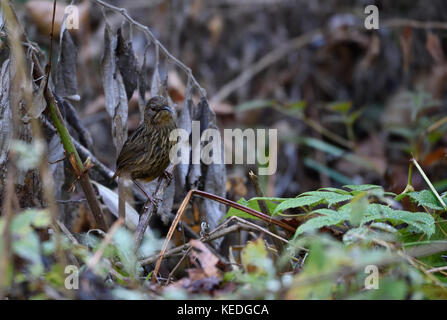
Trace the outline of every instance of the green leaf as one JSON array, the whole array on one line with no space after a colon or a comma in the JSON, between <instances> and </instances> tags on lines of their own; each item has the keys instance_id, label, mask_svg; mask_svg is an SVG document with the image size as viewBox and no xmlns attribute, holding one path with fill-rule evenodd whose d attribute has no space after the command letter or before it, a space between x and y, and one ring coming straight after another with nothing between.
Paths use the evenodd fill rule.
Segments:
<instances>
[{"instance_id":1,"label":"green leaf","mask_svg":"<svg viewBox=\"0 0 447 320\"><path fill-rule=\"evenodd\" d=\"M245 219L249 219L260 220L259 218L240 210L235 208L231 207L228 211L226 215L221 219L224 220L227 218L234 216L240 217ZM253 201L251 202L242 197L236 202L238 203L245 206L255 210L260 211L259 206L257 201Z\"/></svg>"},{"instance_id":2,"label":"green leaf","mask_svg":"<svg viewBox=\"0 0 447 320\"><path fill-rule=\"evenodd\" d=\"M337 192L323 191L309 191L311 192L306 192L301 195L304 196L314 196L319 197L324 200L324 202L328 204L328 206L332 206L332 205L345 201L350 200L354 197L353 196L349 194L342 194Z\"/></svg>"},{"instance_id":3,"label":"green leaf","mask_svg":"<svg viewBox=\"0 0 447 320\"><path fill-rule=\"evenodd\" d=\"M267 249L266 249L264 241L259 237L256 241L249 241L243 249L241 253L241 261L245 271L249 273L265 274L265 273L269 274L275 271L272 261L268 257Z\"/></svg>"},{"instance_id":4,"label":"green leaf","mask_svg":"<svg viewBox=\"0 0 447 320\"><path fill-rule=\"evenodd\" d=\"M309 232L326 226L335 225L340 223L348 219L348 216L343 212L327 209L320 209L313 212L323 214L323 216L319 216L315 218L309 220L298 228L293 238L294 240L299 235L305 232Z\"/></svg>"},{"instance_id":5,"label":"green leaf","mask_svg":"<svg viewBox=\"0 0 447 320\"><path fill-rule=\"evenodd\" d=\"M350 214L350 221L352 225L357 226L359 225L363 218L365 214L366 209L368 205L367 194L364 190L363 192L358 193L351 202L352 207Z\"/></svg>"},{"instance_id":6,"label":"green leaf","mask_svg":"<svg viewBox=\"0 0 447 320\"><path fill-rule=\"evenodd\" d=\"M424 206L435 210L443 210L443 208L439 201L433 193L429 190L423 190L421 191L416 191L407 193L411 200L416 203L420 206Z\"/></svg>"},{"instance_id":7,"label":"green leaf","mask_svg":"<svg viewBox=\"0 0 447 320\"><path fill-rule=\"evenodd\" d=\"M301 197L293 198L289 199L279 204L274 211L273 214L276 214L290 208L302 207L307 206L312 206L317 204L322 201L323 198L320 196L299 196Z\"/></svg>"},{"instance_id":8,"label":"green leaf","mask_svg":"<svg viewBox=\"0 0 447 320\"><path fill-rule=\"evenodd\" d=\"M330 187L324 187L326 188L321 188L317 190L320 191L327 191L334 192L346 195L350 195L350 192L346 191L346 190Z\"/></svg>"},{"instance_id":9,"label":"green leaf","mask_svg":"<svg viewBox=\"0 0 447 320\"><path fill-rule=\"evenodd\" d=\"M424 212L412 212L401 210L395 210L391 208L381 204L370 204L366 210L366 214L362 221L362 224L372 221L384 219L397 223L405 223L415 228L425 234L430 238L435 231L435 226L434 219L431 215Z\"/></svg>"},{"instance_id":10,"label":"green leaf","mask_svg":"<svg viewBox=\"0 0 447 320\"><path fill-rule=\"evenodd\" d=\"M41 228L49 226L51 222L50 212L47 210L27 209L15 216L11 224L11 231L14 233L18 233L22 234L30 231L32 226L39 228Z\"/></svg>"},{"instance_id":11,"label":"green leaf","mask_svg":"<svg viewBox=\"0 0 447 320\"><path fill-rule=\"evenodd\" d=\"M254 197L249 200L249 202L254 201L260 200L269 201L282 202L289 199L289 198L270 197Z\"/></svg>"},{"instance_id":12,"label":"green leaf","mask_svg":"<svg viewBox=\"0 0 447 320\"><path fill-rule=\"evenodd\" d=\"M126 229L121 226L116 232L113 237L113 241L115 246L116 252L122 264L125 271L130 275L135 278L139 275L140 271L144 271L139 268L138 261L137 257L134 250L134 243L132 234Z\"/></svg>"},{"instance_id":13,"label":"green leaf","mask_svg":"<svg viewBox=\"0 0 447 320\"><path fill-rule=\"evenodd\" d=\"M385 220L395 224L399 224L406 223L417 232L425 233L429 238L435 233L435 227L434 218L429 214L422 212L412 212L401 210L395 210L385 205L372 203L365 206L364 203L359 210L363 217L359 216L359 225L361 226L372 221L376 222ZM329 209L319 209L312 212L322 215L309 220L298 228L295 237L305 232L311 231L326 226L338 224L346 220L350 220L354 211L357 210L355 204L349 203L339 208L338 211Z\"/></svg>"},{"instance_id":14,"label":"green leaf","mask_svg":"<svg viewBox=\"0 0 447 320\"><path fill-rule=\"evenodd\" d=\"M22 258L32 263L29 265L31 274L36 277L40 275L44 271L43 266L41 259L39 246L40 242L38 235L34 230L16 237L12 244L13 252Z\"/></svg>"},{"instance_id":15,"label":"green leaf","mask_svg":"<svg viewBox=\"0 0 447 320\"><path fill-rule=\"evenodd\" d=\"M360 185L344 185L343 187L352 191L366 191L374 189L382 189L382 187L377 185L367 184L364 184Z\"/></svg>"}]
</instances>

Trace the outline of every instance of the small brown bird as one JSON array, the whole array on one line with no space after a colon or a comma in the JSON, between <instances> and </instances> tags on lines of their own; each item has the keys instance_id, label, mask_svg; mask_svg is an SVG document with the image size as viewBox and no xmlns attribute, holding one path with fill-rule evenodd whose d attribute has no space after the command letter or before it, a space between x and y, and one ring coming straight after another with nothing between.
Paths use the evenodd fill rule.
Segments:
<instances>
[{"instance_id":1,"label":"small brown bird","mask_svg":"<svg viewBox=\"0 0 447 320\"><path fill-rule=\"evenodd\" d=\"M163 175L173 178L165 171L168 166L170 161L169 156L170 151L175 142L169 140L170 132L177 128L174 116L174 112L169 106L166 98L159 96L155 96L148 101L144 113L144 119L142 123L129 138L125 142L117 159L116 166L116 171L113 178L124 175L129 176L150 201L155 202L144 190L136 180L140 180L144 182L149 182Z\"/></svg>"}]
</instances>

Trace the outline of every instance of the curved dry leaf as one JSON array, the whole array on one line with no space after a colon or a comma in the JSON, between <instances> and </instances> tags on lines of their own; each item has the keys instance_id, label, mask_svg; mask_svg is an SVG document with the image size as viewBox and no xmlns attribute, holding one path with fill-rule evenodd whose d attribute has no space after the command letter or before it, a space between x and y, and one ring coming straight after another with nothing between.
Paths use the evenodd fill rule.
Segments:
<instances>
[{"instance_id":1,"label":"curved dry leaf","mask_svg":"<svg viewBox=\"0 0 447 320\"><path fill-rule=\"evenodd\" d=\"M117 62L119 70L122 76L128 101L132 97L133 93L137 87L138 79L138 65L137 61L132 45L132 41L126 41L122 35L122 30L123 29L119 28L117 34L117 45L116 50Z\"/></svg>"},{"instance_id":2,"label":"curved dry leaf","mask_svg":"<svg viewBox=\"0 0 447 320\"><path fill-rule=\"evenodd\" d=\"M117 104L116 99L117 101L117 93L116 83L114 78L116 65L115 60L115 56L114 52L116 47L117 41L116 37L112 35L112 32L108 24L106 24L104 34L104 52L103 57L101 63L102 79L104 88L105 100L105 104L106 110L110 117L113 118L115 114L115 107Z\"/></svg>"},{"instance_id":3,"label":"curved dry leaf","mask_svg":"<svg viewBox=\"0 0 447 320\"><path fill-rule=\"evenodd\" d=\"M146 71L147 56L149 47L146 47L144 54L143 62L140 70L138 74L138 105L140 113L140 124L143 120L144 116L144 110L146 103L147 78L147 69Z\"/></svg>"},{"instance_id":4,"label":"curved dry leaf","mask_svg":"<svg viewBox=\"0 0 447 320\"><path fill-rule=\"evenodd\" d=\"M56 196L59 197L59 195L62 190L63 185L65 180L65 176L64 161L57 161L64 158L64 150L58 134L53 134L53 135L48 145L48 162L53 163L49 165L50 172L52 173L54 182L54 189L56 192Z\"/></svg>"},{"instance_id":5,"label":"curved dry leaf","mask_svg":"<svg viewBox=\"0 0 447 320\"><path fill-rule=\"evenodd\" d=\"M2 65L0 73L0 138L0 167L6 162L12 134L12 130L11 121L12 121L10 109L9 90L9 59L6 59Z\"/></svg>"},{"instance_id":6,"label":"curved dry leaf","mask_svg":"<svg viewBox=\"0 0 447 320\"><path fill-rule=\"evenodd\" d=\"M110 27L106 23L105 30L105 35L104 54L101 62L102 76L105 98L105 104L106 110L112 119L112 134L115 145L118 153L127 137L128 101L123 79L117 67L116 62L115 50L117 45L117 37L112 35Z\"/></svg>"},{"instance_id":7,"label":"curved dry leaf","mask_svg":"<svg viewBox=\"0 0 447 320\"><path fill-rule=\"evenodd\" d=\"M75 45L69 32L64 28L60 38L60 48L57 66L56 65L55 88L56 94L62 97L66 97L77 96L78 92L77 83L76 71L77 55L77 50Z\"/></svg>"},{"instance_id":8,"label":"curved dry leaf","mask_svg":"<svg viewBox=\"0 0 447 320\"><path fill-rule=\"evenodd\" d=\"M215 277L221 279L222 276L220 271L216 266L220 259L214 255L206 246L201 240L192 239L189 243L192 249L190 253L191 263L195 264L199 263L199 267L203 272L203 277ZM198 280L197 278L193 280Z\"/></svg>"}]
</instances>

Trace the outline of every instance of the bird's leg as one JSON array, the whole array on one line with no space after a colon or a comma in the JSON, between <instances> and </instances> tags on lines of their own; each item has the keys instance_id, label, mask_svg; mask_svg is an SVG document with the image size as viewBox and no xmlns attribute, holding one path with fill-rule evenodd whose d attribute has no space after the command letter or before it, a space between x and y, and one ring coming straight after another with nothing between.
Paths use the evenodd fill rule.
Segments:
<instances>
[{"instance_id":1,"label":"bird's leg","mask_svg":"<svg viewBox=\"0 0 447 320\"><path fill-rule=\"evenodd\" d=\"M132 180L137 187L142 191L147 198L147 200L151 202L154 206L158 206L158 202L152 198L152 197L148 195L142 186L134 179L132 179ZM145 206L146 208L146 203Z\"/></svg>"}]
</instances>

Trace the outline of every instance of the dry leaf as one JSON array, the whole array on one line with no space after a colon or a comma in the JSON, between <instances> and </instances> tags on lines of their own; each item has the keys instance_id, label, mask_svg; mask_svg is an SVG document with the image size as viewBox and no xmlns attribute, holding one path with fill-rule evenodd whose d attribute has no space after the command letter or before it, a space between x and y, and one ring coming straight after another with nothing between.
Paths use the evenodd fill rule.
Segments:
<instances>
[{"instance_id":1,"label":"dry leaf","mask_svg":"<svg viewBox=\"0 0 447 320\"><path fill-rule=\"evenodd\" d=\"M62 34L60 41L60 50L58 60L56 67L55 88L57 95L63 98L65 97L76 96L78 93L76 72L77 56L77 52L76 47L73 42L72 38L69 32L65 29Z\"/></svg>"},{"instance_id":2,"label":"dry leaf","mask_svg":"<svg viewBox=\"0 0 447 320\"><path fill-rule=\"evenodd\" d=\"M132 97L133 93L137 87L138 77L138 65L137 60L135 56L131 41L126 41L123 37L121 27L117 33L117 40L116 55L118 59L117 63L120 72L122 76L128 100Z\"/></svg>"},{"instance_id":3,"label":"dry leaf","mask_svg":"<svg viewBox=\"0 0 447 320\"><path fill-rule=\"evenodd\" d=\"M3 62L0 73L0 169L6 161L9 148L12 131L11 122L10 102L9 97L9 59Z\"/></svg>"},{"instance_id":4,"label":"dry leaf","mask_svg":"<svg viewBox=\"0 0 447 320\"><path fill-rule=\"evenodd\" d=\"M190 253L191 262L196 265L199 261L199 267L203 272L202 278L205 277L214 277L221 278L221 272L216 266L219 261L219 259L208 249L204 243L199 240L193 239L189 242L192 249ZM197 280L198 278L194 279Z\"/></svg>"}]
</instances>

